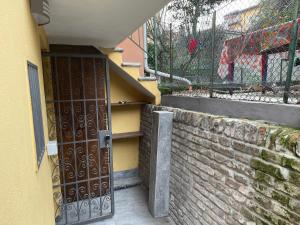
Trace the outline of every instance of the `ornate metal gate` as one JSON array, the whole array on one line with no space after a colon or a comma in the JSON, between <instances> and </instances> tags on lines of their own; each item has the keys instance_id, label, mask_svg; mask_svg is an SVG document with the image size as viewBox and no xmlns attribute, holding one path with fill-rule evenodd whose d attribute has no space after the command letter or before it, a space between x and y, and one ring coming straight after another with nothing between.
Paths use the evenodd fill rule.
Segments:
<instances>
[{"instance_id":1,"label":"ornate metal gate","mask_svg":"<svg viewBox=\"0 0 300 225\"><path fill-rule=\"evenodd\" d=\"M57 225L74 224L84 224L112 216L114 212L113 181L111 143L111 127L110 88L108 66L107 59L102 54L91 55L51 53L52 54L44 54L45 57L50 57L51 61L53 96L53 101L55 112L58 149L58 162L60 186L60 191L62 198L62 203L58 209L56 221Z\"/></svg>"}]
</instances>

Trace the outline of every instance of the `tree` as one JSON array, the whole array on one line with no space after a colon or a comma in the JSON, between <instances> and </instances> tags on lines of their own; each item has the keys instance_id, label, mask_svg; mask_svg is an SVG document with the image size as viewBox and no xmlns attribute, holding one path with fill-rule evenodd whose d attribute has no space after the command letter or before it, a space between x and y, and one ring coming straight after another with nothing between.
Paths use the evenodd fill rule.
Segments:
<instances>
[{"instance_id":1,"label":"tree","mask_svg":"<svg viewBox=\"0 0 300 225\"><path fill-rule=\"evenodd\" d=\"M174 49L174 70L181 74L196 73L197 63L199 64L200 57L206 57L211 54L211 30L212 14L210 14L215 6L227 0L174 0L166 7L156 15L157 26L157 47L158 69L164 72L169 72L170 65L169 58L170 51L169 26L171 20L173 23L173 41L172 41ZM148 30L148 49L150 49L154 52L153 44L154 42L154 27L153 20L149 20L147 24ZM187 51L189 40L194 39L198 41L197 49L191 54ZM151 67L151 64L152 60L149 64Z\"/></svg>"},{"instance_id":2,"label":"tree","mask_svg":"<svg viewBox=\"0 0 300 225\"><path fill-rule=\"evenodd\" d=\"M293 18L295 7L295 1L299 1L300 3L300 0L261 0L259 11L252 21L250 26L249 31L253 31L269 27L287 22L293 20ZM299 11L298 14L299 16Z\"/></svg>"},{"instance_id":3,"label":"tree","mask_svg":"<svg viewBox=\"0 0 300 225\"><path fill-rule=\"evenodd\" d=\"M147 36L148 62L150 67L153 68L155 63L154 56L154 36L155 26L156 28L157 37L156 35L157 50L158 66L158 70L165 72L169 72L169 64L168 60L170 47L169 46L169 25L167 22L167 17L168 11L167 7L164 7L160 12L156 14L155 19L156 27L153 19L148 20L147 23Z\"/></svg>"},{"instance_id":4,"label":"tree","mask_svg":"<svg viewBox=\"0 0 300 225\"><path fill-rule=\"evenodd\" d=\"M214 7L225 1L226 0L175 0L171 2L171 3L168 7L171 11L176 12L172 14L172 16L175 20L180 21L186 26L186 30L188 31L190 36L197 37L199 28L199 20L200 16L206 15L210 13Z\"/></svg>"}]
</instances>

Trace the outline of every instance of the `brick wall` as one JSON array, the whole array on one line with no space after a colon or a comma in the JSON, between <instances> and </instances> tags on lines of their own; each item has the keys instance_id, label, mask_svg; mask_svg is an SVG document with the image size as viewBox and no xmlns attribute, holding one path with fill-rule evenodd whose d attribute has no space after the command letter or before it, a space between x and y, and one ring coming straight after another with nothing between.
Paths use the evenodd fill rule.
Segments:
<instances>
[{"instance_id":1,"label":"brick wall","mask_svg":"<svg viewBox=\"0 0 300 225\"><path fill-rule=\"evenodd\" d=\"M170 190L170 216L177 225L221 225L225 224L266 225L270 224L283 225L300 225L300 148L298 144L300 139L300 132L295 130L261 122L229 118L171 108L146 105L143 110L141 126L144 136L141 140L140 153L140 174L146 186L148 185L151 144L151 132L152 110L166 110L174 112L171 165Z\"/></svg>"},{"instance_id":2,"label":"brick wall","mask_svg":"<svg viewBox=\"0 0 300 225\"><path fill-rule=\"evenodd\" d=\"M141 118L141 124L140 126L143 133L143 137L140 139L139 154L139 173L141 180L142 178L143 184L147 187L149 187L149 182L150 162L151 143L152 131L151 133L152 125L152 112L154 108L150 105L146 105L148 106L143 107Z\"/></svg>"}]
</instances>

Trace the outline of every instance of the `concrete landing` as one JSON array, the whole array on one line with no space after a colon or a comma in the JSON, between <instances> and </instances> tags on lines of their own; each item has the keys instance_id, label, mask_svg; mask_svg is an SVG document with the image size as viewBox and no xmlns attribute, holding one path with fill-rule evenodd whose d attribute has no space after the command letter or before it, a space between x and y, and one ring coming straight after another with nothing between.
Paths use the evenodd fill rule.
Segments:
<instances>
[{"instance_id":1,"label":"concrete landing","mask_svg":"<svg viewBox=\"0 0 300 225\"><path fill-rule=\"evenodd\" d=\"M173 225L173 224L168 217L156 219L152 217L148 209L147 198L148 193L140 186L136 186L138 187L134 187L126 189L115 191L115 214L113 218L94 223L88 225Z\"/></svg>"}]
</instances>

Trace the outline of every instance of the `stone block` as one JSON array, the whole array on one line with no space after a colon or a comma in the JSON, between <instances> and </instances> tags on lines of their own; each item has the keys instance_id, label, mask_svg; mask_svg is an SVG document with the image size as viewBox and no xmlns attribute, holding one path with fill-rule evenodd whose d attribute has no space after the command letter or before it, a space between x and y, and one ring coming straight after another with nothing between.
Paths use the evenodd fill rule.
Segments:
<instances>
[{"instance_id":1,"label":"stone block","mask_svg":"<svg viewBox=\"0 0 300 225\"><path fill-rule=\"evenodd\" d=\"M168 216L169 212L169 191L170 169L172 131L173 113L169 112L161 111L153 112L152 142L152 145L150 161L150 169L149 192L149 207L151 214L155 217L161 217Z\"/></svg>"}]
</instances>

